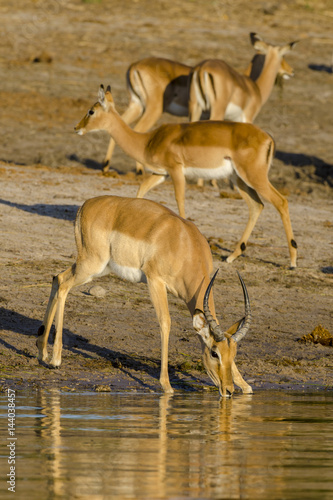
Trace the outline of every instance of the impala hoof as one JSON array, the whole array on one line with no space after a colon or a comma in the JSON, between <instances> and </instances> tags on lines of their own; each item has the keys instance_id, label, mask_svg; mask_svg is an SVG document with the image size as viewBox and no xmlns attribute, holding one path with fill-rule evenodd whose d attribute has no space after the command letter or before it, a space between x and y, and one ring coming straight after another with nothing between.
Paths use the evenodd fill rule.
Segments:
<instances>
[{"instance_id":1,"label":"impala hoof","mask_svg":"<svg viewBox=\"0 0 333 500\"><path fill-rule=\"evenodd\" d=\"M61 360L57 361L59 360L53 360L53 358L50 362L50 368L54 368L55 369L60 368L61 364Z\"/></svg>"},{"instance_id":2,"label":"impala hoof","mask_svg":"<svg viewBox=\"0 0 333 500\"><path fill-rule=\"evenodd\" d=\"M236 257L232 255L228 256L225 260L228 264L232 263L237 257Z\"/></svg>"}]
</instances>

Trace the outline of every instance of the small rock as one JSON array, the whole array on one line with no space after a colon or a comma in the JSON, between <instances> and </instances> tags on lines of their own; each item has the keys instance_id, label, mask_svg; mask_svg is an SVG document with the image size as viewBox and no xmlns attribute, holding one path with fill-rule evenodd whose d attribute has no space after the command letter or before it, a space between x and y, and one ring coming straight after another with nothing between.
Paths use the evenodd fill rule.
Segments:
<instances>
[{"instance_id":1,"label":"small rock","mask_svg":"<svg viewBox=\"0 0 333 500\"><path fill-rule=\"evenodd\" d=\"M100 298L105 296L107 292L106 291L105 289L98 285L97 286L93 286L93 287L89 289L89 294L95 297L96 297Z\"/></svg>"}]
</instances>

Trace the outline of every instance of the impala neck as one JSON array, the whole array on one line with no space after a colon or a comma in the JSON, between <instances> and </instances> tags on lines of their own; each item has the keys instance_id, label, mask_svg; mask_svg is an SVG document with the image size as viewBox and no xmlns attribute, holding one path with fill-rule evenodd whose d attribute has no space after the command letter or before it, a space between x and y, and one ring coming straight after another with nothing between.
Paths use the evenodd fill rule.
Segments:
<instances>
[{"instance_id":1,"label":"impala neck","mask_svg":"<svg viewBox=\"0 0 333 500\"><path fill-rule=\"evenodd\" d=\"M108 132L125 153L140 163L144 163L144 153L150 133L140 133L133 130L126 124L115 109L111 107L107 114L107 118L105 121L104 130Z\"/></svg>"},{"instance_id":2,"label":"impala neck","mask_svg":"<svg viewBox=\"0 0 333 500\"><path fill-rule=\"evenodd\" d=\"M269 52L265 57L265 61L261 73L255 81L256 84L259 89L261 95L262 105L267 101L272 91L278 71L280 66L281 60L278 54L274 52Z\"/></svg>"}]
</instances>

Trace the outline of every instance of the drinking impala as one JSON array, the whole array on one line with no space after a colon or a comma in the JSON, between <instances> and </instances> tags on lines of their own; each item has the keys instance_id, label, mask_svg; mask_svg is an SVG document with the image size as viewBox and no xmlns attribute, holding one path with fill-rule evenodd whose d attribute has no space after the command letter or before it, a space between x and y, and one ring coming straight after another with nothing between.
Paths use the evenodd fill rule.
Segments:
<instances>
[{"instance_id":1,"label":"drinking impala","mask_svg":"<svg viewBox=\"0 0 333 500\"><path fill-rule=\"evenodd\" d=\"M54 277L50 296L42 327L39 328L37 344L39 352L39 360L47 362L47 342L53 320L55 316L55 338L51 366L59 367L61 363L63 320L66 297L71 288L87 283L93 279L111 273L133 282L147 282L152 303L155 309L160 328L161 340L161 365L160 382L165 392L172 392L168 374L168 342L171 322L168 308L167 291L182 299L187 306L193 319L193 325L201 340L203 357L203 362L210 377L219 390L221 396L232 395L236 383L244 393L251 393L252 389L242 378L235 364L237 344L245 335L250 327L251 315L249 300L245 285L240 276L245 302L245 317L226 331L222 330L216 318L213 296L211 290L214 278L209 280L213 269L212 255L207 241L194 224L181 218L166 207L152 201L133 198L125 198L114 196L102 196L86 201L78 212L75 223L75 237L77 249L77 262L63 272Z\"/></svg>"}]
</instances>

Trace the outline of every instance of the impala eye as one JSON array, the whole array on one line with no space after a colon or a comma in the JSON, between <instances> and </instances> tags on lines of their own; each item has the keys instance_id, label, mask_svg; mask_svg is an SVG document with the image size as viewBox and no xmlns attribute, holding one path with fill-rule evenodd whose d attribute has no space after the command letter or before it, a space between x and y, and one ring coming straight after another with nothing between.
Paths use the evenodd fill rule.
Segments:
<instances>
[{"instance_id":1,"label":"impala eye","mask_svg":"<svg viewBox=\"0 0 333 500\"><path fill-rule=\"evenodd\" d=\"M89 110L88 114L91 115L95 114L94 113L94 110Z\"/></svg>"},{"instance_id":2,"label":"impala eye","mask_svg":"<svg viewBox=\"0 0 333 500\"><path fill-rule=\"evenodd\" d=\"M219 357L216 351L215 350L211 350L211 353L210 353L213 358L218 359L219 359Z\"/></svg>"}]
</instances>

